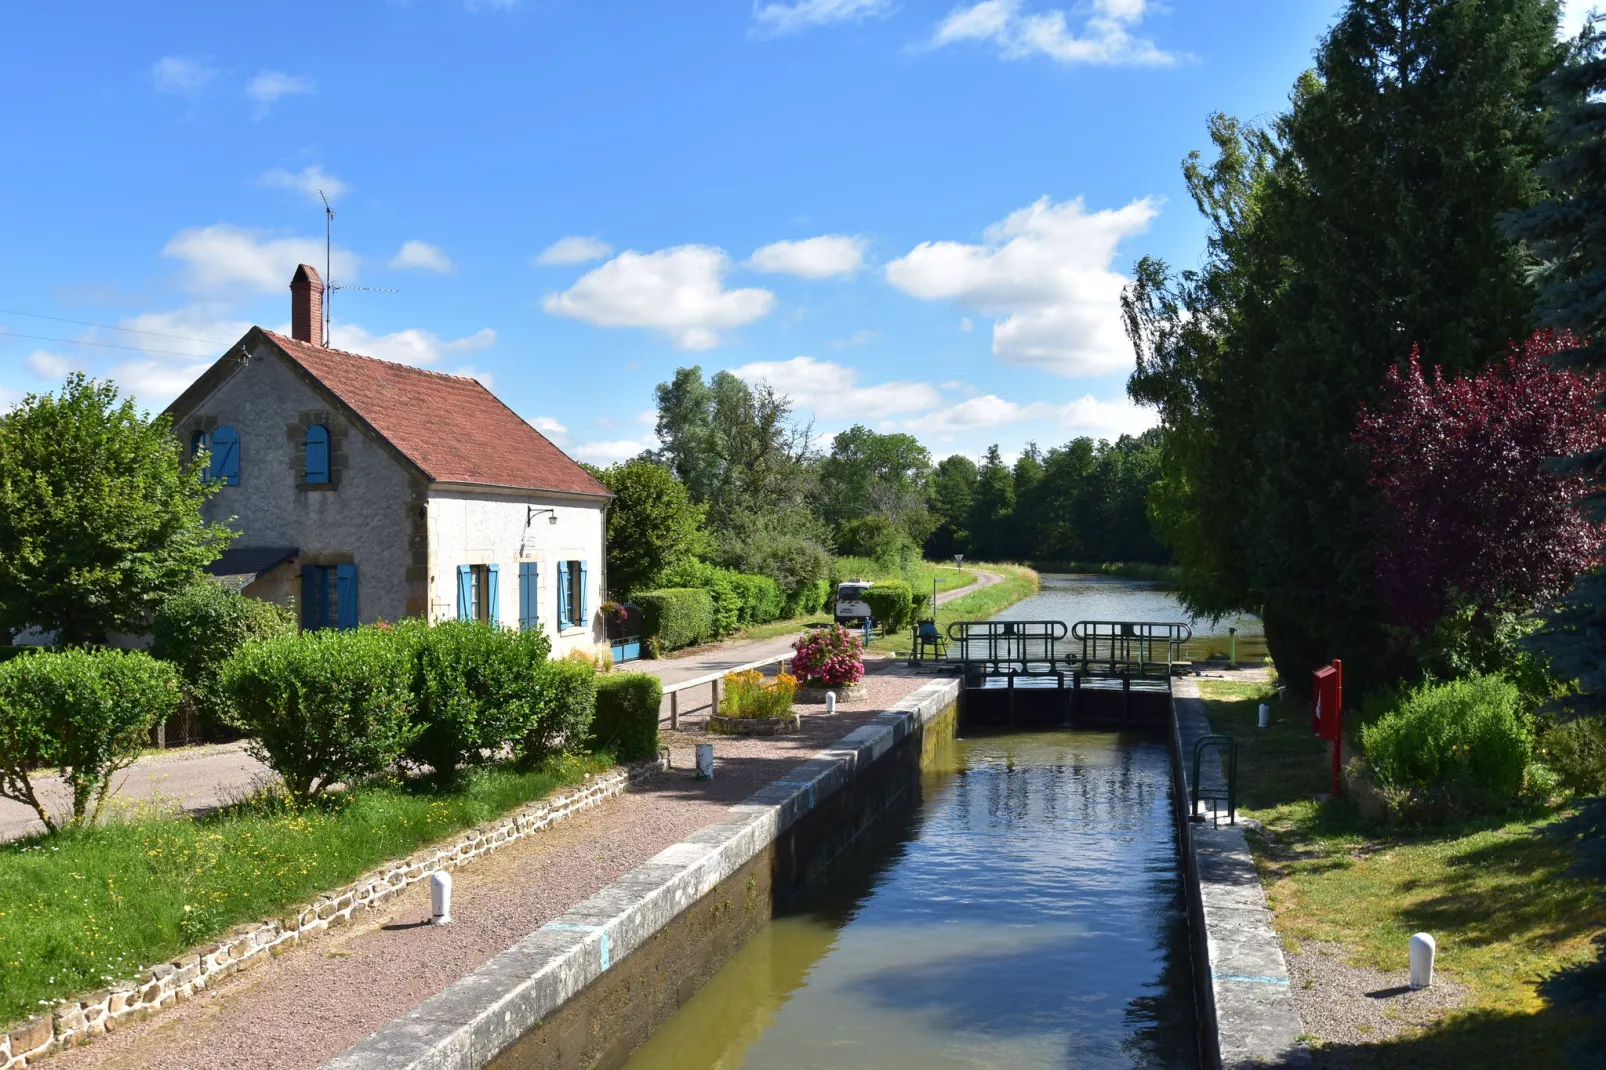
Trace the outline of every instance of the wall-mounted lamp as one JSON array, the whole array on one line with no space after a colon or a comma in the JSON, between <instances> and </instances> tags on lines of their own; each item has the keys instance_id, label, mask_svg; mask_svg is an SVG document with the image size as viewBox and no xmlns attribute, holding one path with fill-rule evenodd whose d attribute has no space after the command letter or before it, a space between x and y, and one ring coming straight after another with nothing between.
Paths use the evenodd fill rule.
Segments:
<instances>
[{"instance_id":1,"label":"wall-mounted lamp","mask_svg":"<svg viewBox=\"0 0 1606 1070\"><path fill-rule=\"evenodd\" d=\"M549 522L553 525L558 524L558 516L555 509L551 508L537 508L530 505L527 509L527 516L526 525L529 526L533 521L534 517L543 513L549 514Z\"/></svg>"}]
</instances>

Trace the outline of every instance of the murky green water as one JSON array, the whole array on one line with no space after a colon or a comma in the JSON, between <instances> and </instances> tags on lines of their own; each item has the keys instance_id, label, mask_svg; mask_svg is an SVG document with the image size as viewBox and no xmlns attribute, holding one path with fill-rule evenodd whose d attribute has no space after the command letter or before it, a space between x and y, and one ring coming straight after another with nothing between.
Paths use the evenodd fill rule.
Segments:
<instances>
[{"instance_id":1,"label":"murky green water","mask_svg":"<svg viewBox=\"0 0 1606 1070\"><path fill-rule=\"evenodd\" d=\"M1056 732L959 740L899 813L892 813L748 945L630 1060L629 1070L801 1070L1196 1066L1194 1015L1170 801L1169 755L1162 741L1094 733Z\"/></svg>"}]
</instances>

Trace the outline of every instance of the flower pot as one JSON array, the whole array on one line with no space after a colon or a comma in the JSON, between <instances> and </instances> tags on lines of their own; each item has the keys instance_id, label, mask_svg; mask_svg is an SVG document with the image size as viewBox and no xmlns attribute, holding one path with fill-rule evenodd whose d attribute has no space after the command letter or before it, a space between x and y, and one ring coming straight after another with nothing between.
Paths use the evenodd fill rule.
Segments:
<instances>
[{"instance_id":1,"label":"flower pot","mask_svg":"<svg viewBox=\"0 0 1606 1070\"><path fill-rule=\"evenodd\" d=\"M706 727L707 732L715 734L749 736L770 736L796 731L800 725L800 717L793 712L778 718L737 718L712 715L708 720Z\"/></svg>"},{"instance_id":2,"label":"flower pot","mask_svg":"<svg viewBox=\"0 0 1606 1070\"><path fill-rule=\"evenodd\" d=\"M836 692L837 703L860 701L868 698L868 688L864 681L849 685L805 686L798 689L794 697L795 703L825 704L827 692Z\"/></svg>"}]
</instances>

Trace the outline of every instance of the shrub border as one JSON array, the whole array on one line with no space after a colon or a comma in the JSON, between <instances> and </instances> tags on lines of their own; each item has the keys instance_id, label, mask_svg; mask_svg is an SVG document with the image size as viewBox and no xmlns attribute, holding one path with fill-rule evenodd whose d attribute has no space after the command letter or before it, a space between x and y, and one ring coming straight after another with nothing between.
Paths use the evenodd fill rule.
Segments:
<instances>
[{"instance_id":1,"label":"shrub border","mask_svg":"<svg viewBox=\"0 0 1606 1070\"><path fill-rule=\"evenodd\" d=\"M623 793L632 785L669 767L666 753L656 758L588 776L582 783L525 805L488 823L465 831L442 847L425 847L402 859L389 861L341 888L281 916L235 926L223 938L197 946L171 960L140 970L135 980L115 984L78 999L59 1003L51 1012L12 1025L0 1035L0 1070L23 1070L56 1051L84 1045L130 1021L142 1020L187 1000L195 994L330 930L350 923L358 910L372 909L437 871L452 871Z\"/></svg>"}]
</instances>

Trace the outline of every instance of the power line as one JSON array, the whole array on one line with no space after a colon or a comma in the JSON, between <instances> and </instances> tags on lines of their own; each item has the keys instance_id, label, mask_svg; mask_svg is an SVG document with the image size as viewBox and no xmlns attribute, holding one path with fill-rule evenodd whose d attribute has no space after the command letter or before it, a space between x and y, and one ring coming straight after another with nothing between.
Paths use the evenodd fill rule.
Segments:
<instances>
[{"instance_id":1,"label":"power line","mask_svg":"<svg viewBox=\"0 0 1606 1070\"><path fill-rule=\"evenodd\" d=\"M141 352L184 356L196 359L204 359L205 355L191 352L148 348L107 343L57 338L18 333L0 328L0 336L60 343L68 345L78 345L120 349Z\"/></svg>"},{"instance_id":2,"label":"power line","mask_svg":"<svg viewBox=\"0 0 1606 1070\"><path fill-rule=\"evenodd\" d=\"M0 309L0 315L14 315L111 330L200 343L209 345L224 346L230 344L184 336L180 336L110 325L11 310Z\"/></svg>"}]
</instances>

